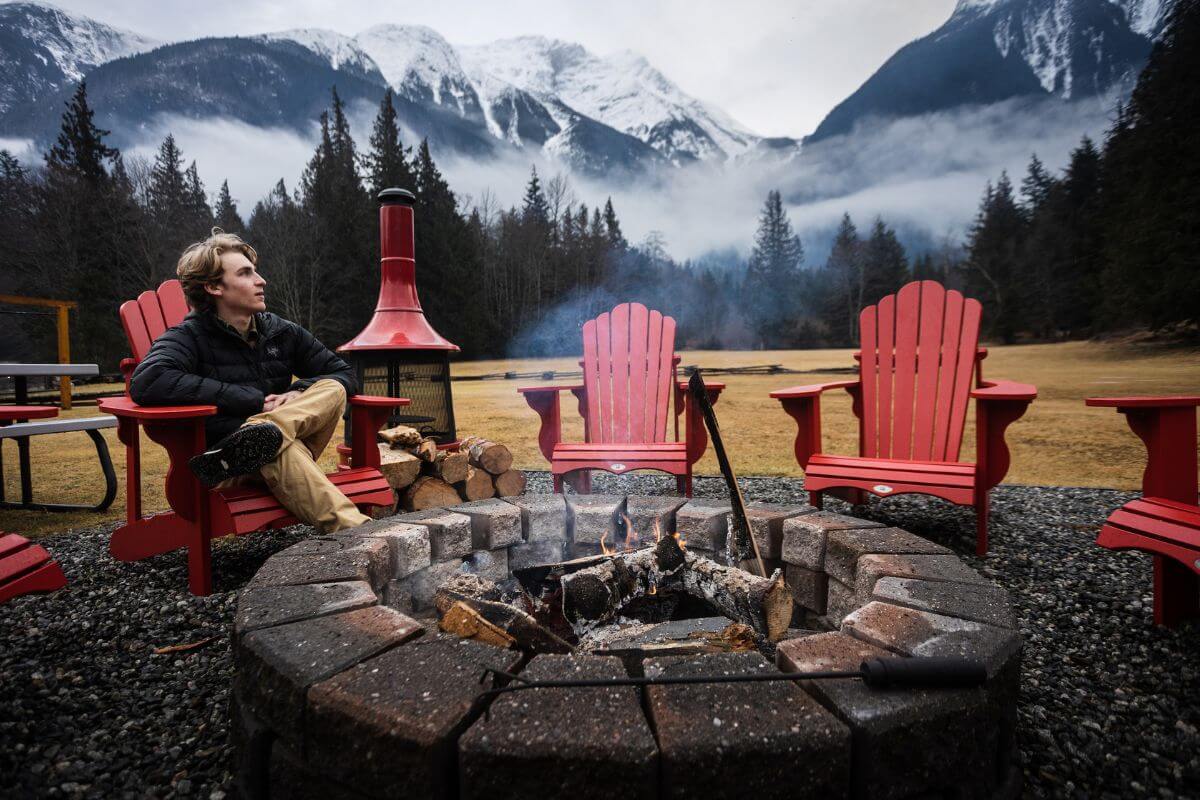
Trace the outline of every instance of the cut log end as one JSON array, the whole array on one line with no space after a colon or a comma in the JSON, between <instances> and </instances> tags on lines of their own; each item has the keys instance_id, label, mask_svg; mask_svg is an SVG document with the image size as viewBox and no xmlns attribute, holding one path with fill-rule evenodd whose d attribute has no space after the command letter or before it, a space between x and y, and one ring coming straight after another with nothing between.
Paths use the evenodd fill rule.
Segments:
<instances>
[{"instance_id":1,"label":"cut log end","mask_svg":"<svg viewBox=\"0 0 1200 800\"><path fill-rule=\"evenodd\" d=\"M497 496L504 497L521 495L525 491L527 478L521 470L510 469L500 474L494 476L493 481Z\"/></svg>"},{"instance_id":2,"label":"cut log end","mask_svg":"<svg viewBox=\"0 0 1200 800\"><path fill-rule=\"evenodd\" d=\"M456 484L456 489L463 499L470 501L488 499L495 496L495 487L491 475L483 470L468 466L468 473L466 479Z\"/></svg>"},{"instance_id":3,"label":"cut log end","mask_svg":"<svg viewBox=\"0 0 1200 800\"><path fill-rule=\"evenodd\" d=\"M435 477L426 475L418 478L404 491L401 502L403 508L407 511L418 511L433 508L452 506L461 502L461 498L454 487Z\"/></svg>"}]
</instances>

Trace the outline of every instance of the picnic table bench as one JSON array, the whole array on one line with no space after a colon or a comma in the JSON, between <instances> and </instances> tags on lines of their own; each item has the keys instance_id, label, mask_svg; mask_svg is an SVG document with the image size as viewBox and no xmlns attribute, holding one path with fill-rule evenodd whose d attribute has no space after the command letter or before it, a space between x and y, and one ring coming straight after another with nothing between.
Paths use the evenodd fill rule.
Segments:
<instances>
[{"instance_id":1,"label":"picnic table bench","mask_svg":"<svg viewBox=\"0 0 1200 800\"><path fill-rule=\"evenodd\" d=\"M12 439L17 443L21 493L20 502L7 501L4 491L2 449L0 449L0 508L46 511L106 510L114 501L117 491L117 481L107 444L100 431L117 427L117 419L109 415L81 418L51 419L59 415L57 406L28 405L28 378L38 376L77 376L98 375L97 364L38 364L4 363L0 365L0 376L13 377L16 404L0 406L0 444L6 439ZM105 479L105 493L100 502L94 505L33 502L29 445L31 436L84 431L94 443Z\"/></svg>"}]
</instances>

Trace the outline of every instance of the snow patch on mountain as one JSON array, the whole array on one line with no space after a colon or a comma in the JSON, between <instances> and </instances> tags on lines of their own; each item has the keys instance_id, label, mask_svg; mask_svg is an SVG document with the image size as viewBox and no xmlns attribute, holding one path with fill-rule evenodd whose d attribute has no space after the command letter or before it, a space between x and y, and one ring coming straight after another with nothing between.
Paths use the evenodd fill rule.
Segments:
<instances>
[{"instance_id":1,"label":"snow patch on mountain","mask_svg":"<svg viewBox=\"0 0 1200 800\"><path fill-rule=\"evenodd\" d=\"M358 44L353 38L331 30L314 28L304 28L264 34L257 38L267 42L280 41L289 41L301 45L327 61L334 70L353 67L365 72L380 71L374 61Z\"/></svg>"},{"instance_id":2,"label":"snow patch on mountain","mask_svg":"<svg viewBox=\"0 0 1200 800\"><path fill-rule=\"evenodd\" d=\"M415 99L428 99L438 105L449 107L466 118L481 115L479 98L459 59L457 52L441 35L427 26L384 24L368 28L353 39L376 63L387 82L398 92Z\"/></svg>"},{"instance_id":3,"label":"snow patch on mountain","mask_svg":"<svg viewBox=\"0 0 1200 800\"><path fill-rule=\"evenodd\" d=\"M106 25L85 17L73 14L46 3L19 3L0 4L0 24L22 37L41 46L69 82L79 81L89 69L112 60L153 49L163 43L136 33Z\"/></svg>"}]
</instances>

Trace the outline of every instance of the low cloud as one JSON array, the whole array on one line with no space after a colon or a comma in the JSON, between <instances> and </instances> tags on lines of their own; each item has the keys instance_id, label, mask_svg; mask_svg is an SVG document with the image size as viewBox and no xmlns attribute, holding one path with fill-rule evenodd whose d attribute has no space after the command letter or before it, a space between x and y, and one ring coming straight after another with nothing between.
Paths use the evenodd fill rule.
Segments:
<instances>
[{"instance_id":1,"label":"low cloud","mask_svg":"<svg viewBox=\"0 0 1200 800\"><path fill-rule=\"evenodd\" d=\"M808 146L799 158L788 162L750 160L721 165L700 164L664 173L653 185L570 176L574 199L595 208L611 196L627 238L637 243L653 232L661 233L667 250L675 259L700 258L713 252L748 254L767 190L782 189L793 224L806 246L809 265L822 263L841 215L848 211L863 228L877 215L901 231L909 245L962 237L976 212L985 184L1006 169L1017 183L1035 151L1050 170L1061 169L1084 133L1100 142L1110 126L1117 97L1073 103L1016 101L897 120L867 122L850 134ZM238 121L159 117L131 152L152 158L166 132L173 132L188 161L195 159L207 188L213 193L226 178L244 216L281 177L293 190L318 141L316 125L306 135L285 129L260 129ZM544 183L567 168L537 151L501 150L498 158L483 162L433 152L452 189L470 206L488 197L496 207L520 206L531 167L536 167ZM361 150L365 150L375 109L365 104L349 109L352 131ZM0 140L0 148L15 142L27 147L25 140ZM406 143L415 144L417 138L403 131Z\"/></svg>"}]
</instances>

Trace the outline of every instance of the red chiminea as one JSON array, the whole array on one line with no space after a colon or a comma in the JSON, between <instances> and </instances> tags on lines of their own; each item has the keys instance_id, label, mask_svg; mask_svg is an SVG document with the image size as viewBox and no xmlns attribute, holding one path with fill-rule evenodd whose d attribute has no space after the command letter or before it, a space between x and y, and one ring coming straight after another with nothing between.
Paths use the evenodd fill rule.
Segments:
<instances>
[{"instance_id":1,"label":"red chiminea","mask_svg":"<svg viewBox=\"0 0 1200 800\"><path fill-rule=\"evenodd\" d=\"M437 333L424 315L415 285L414 195L405 189L389 188L380 192L381 287L375 313L367 325L358 335L337 349L356 367L361 393L408 398L413 402L392 417L389 424L408 424L441 443L453 442L456 437L450 382L449 354L461 349ZM347 419L347 438L350 433Z\"/></svg>"}]
</instances>

